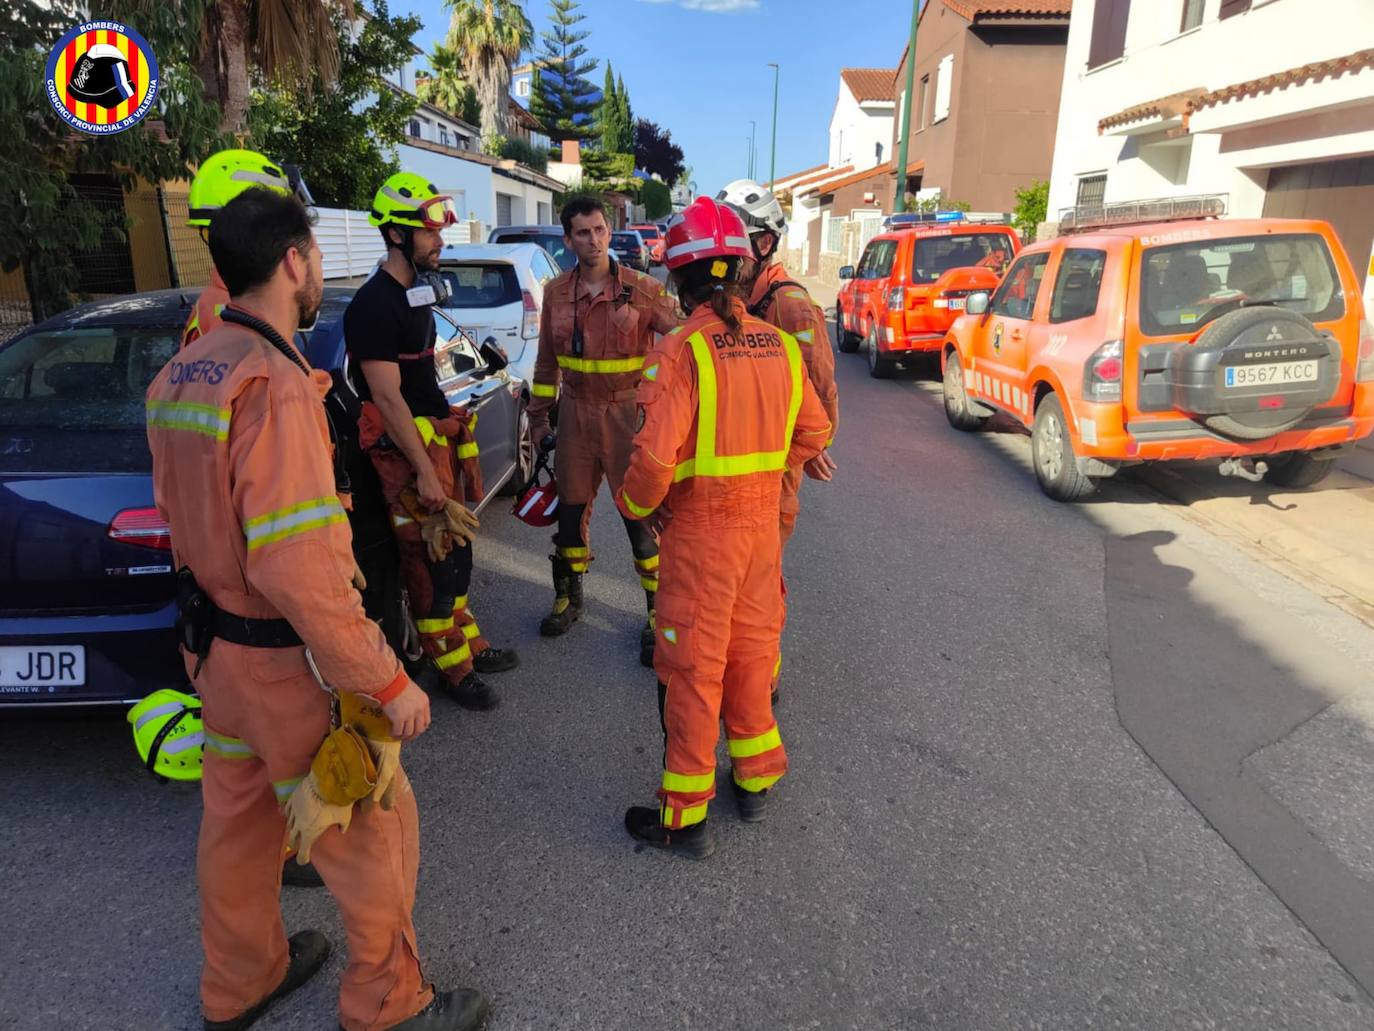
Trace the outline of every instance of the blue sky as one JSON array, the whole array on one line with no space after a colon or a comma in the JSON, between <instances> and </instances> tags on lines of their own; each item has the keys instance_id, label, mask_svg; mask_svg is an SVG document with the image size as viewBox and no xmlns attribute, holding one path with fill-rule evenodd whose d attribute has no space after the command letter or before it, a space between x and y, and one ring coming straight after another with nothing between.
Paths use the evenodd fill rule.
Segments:
<instances>
[{"instance_id":1,"label":"blue sky","mask_svg":"<svg viewBox=\"0 0 1374 1031\"><path fill-rule=\"evenodd\" d=\"M603 62L591 77L599 89L607 58L625 82L637 117L645 117L670 130L692 170L700 192L713 195L724 183L747 173L749 120L757 121L757 178L767 182L773 74L767 62L780 63L776 169L779 176L826 162L828 130L841 67L893 67L900 56L909 30L910 8L908 0L582 0L589 54ZM394 12L412 12L425 22L416 43L427 50L447 33L448 14L440 0L392 0ZM537 35L549 26L547 0L524 0Z\"/></svg>"}]
</instances>

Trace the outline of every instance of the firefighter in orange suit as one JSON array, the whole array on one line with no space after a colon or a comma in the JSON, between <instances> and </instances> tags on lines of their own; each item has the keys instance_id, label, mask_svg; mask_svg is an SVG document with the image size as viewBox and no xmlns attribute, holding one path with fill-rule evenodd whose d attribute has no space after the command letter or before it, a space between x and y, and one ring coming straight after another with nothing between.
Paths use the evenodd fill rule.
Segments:
<instances>
[{"instance_id":1,"label":"firefighter in orange suit","mask_svg":"<svg viewBox=\"0 0 1374 1031\"><path fill-rule=\"evenodd\" d=\"M558 526L551 558L555 601L539 629L544 636L564 635L583 611L583 576L592 558L588 529L591 506L604 475L617 492L629 460L635 417L635 393L645 355L653 344L655 333L666 333L679 323L671 300L657 280L619 265L609 251L611 232L604 208L597 200L582 198L568 202L560 214L567 245L579 257L577 266L546 285L529 413L535 441L547 441L554 404L557 408L555 474L558 490ZM636 570L645 593L648 618L639 638L641 663L651 666L654 643L653 624L658 578L658 545L652 533L638 522L626 521Z\"/></svg>"},{"instance_id":2,"label":"firefighter in orange suit","mask_svg":"<svg viewBox=\"0 0 1374 1031\"><path fill-rule=\"evenodd\" d=\"M805 371L801 348L792 336L746 314L738 283L741 265L752 258L743 224L730 208L700 197L669 225L664 256L689 319L648 356L638 397L640 430L617 503L623 515L662 525L661 588L658 601L655 664L666 745L660 807L631 807L624 816L628 832L639 840L699 859L715 850L706 810L715 793L715 747L723 717L733 769L733 789L744 821L762 820L767 791L787 771L786 757L768 696L784 618L779 520L783 472L819 456L830 435L830 423Z\"/></svg>"},{"instance_id":3,"label":"firefighter in orange suit","mask_svg":"<svg viewBox=\"0 0 1374 1031\"><path fill-rule=\"evenodd\" d=\"M207 1030L239 1031L252 1025L268 1007L307 981L327 960L331 943L316 930L286 936L279 904L281 857L288 838L315 861L342 912L350 947L338 1005L344 1031L476 1028L488 1004L475 990L436 994L421 974L412 917L418 860L418 822L415 798L399 764L399 743L425 731L430 719L427 696L408 679L350 582L354 567L347 517L336 496L323 399L330 378L309 369L289 338L318 311L323 285L320 254L305 207L295 198L253 188L231 201L209 231L210 249L231 295L220 324L172 358L147 391L147 417L156 502L174 537L187 668L202 696L205 739L198 866L204 957L200 996ZM330 683L342 705L370 695L388 723L389 792L346 806L313 805L314 822L298 822L311 808L305 789L319 784L318 758L331 729L331 697L320 685Z\"/></svg>"},{"instance_id":4,"label":"firefighter in orange suit","mask_svg":"<svg viewBox=\"0 0 1374 1031\"><path fill-rule=\"evenodd\" d=\"M832 424L832 439L838 428L838 392L835 380L835 364L823 312L801 285L789 279L784 267L775 257L785 225L782 208L769 189L748 178L731 182L716 197L734 209L746 225L755 261L748 279L742 283L748 295L748 313L785 331L798 340L810 379ZM781 512L781 527L784 546L792 535L800 508L799 495L803 469L788 469L784 476ZM836 467L828 449L806 464L804 473L814 480L829 481Z\"/></svg>"},{"instance_id":5,"label":"firefighter in orange suit","mask_svg":"<svg viewBox=\"0 0 1374 1031\"><path fill-rule=\"evenodd\" d=\"M197 229L205 240L214 215L242 191L253 187L261 187L287 195L294 194L308 206L314 203L295 166L280 166L258 153L239 148L216 152L202 163L189 188L187 225ZM199 294L183 331L181 346L186 346L218 324L220 313L228 302L229 294L217 269L212 266L209 285Z\"/></svg>"}]
</instances>

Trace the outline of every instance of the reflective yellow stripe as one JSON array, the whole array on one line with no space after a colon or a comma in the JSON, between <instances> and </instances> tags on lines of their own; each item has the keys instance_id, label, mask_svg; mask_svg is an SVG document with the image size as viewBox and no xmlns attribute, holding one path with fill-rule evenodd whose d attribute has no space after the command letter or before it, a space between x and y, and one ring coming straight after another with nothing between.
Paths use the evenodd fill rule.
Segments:
<instances>
[{"instance_id":1,"label":"reflective yellow stripe","mask_svg":"<svg viewBox=\"0 0 1374 1031\"><path fill-rule=\"evenodd\" d=\"M667 805L663 806L660 813L660 819L663 825L672 828L676 821L677 828L684 828L702 822L707 816L709 803L702 803L688 807L676 808ZM678 815L678 819L674 821L672 816L675 811Z\"/></svg>"},{"instance_id":2,"label":"reflective yellow stripe","mask_svg":"<svg viewBox=\"0 0 1374 1031\"><path fill-rule=\"evenodd\" d=\"M399 527L415 522L410 517L396 514L393 514L392 519L394 527Z\"/></svg>"},{"instance_id":3,"label":"reflective yellow stripe","mask_svg":"<svg viewBox=\"0 0 1374 1031\"><path fill-rule=\"evenodd\" d=\"M471 648L466 642L455 650L435 659L436 666L441 670L445 670L451 667L462 663L471 659Z\"/></svg>"},{"instance_id":4,"label":"reflective yellow stripe","mask_svg":"<svg viewBox=\"0 0 1374 1031\"><path fill-rule=\"evenodd\" d=\"M462 631L465 638L470 641L480 636L480 629L475 622L463 626Z\"/></svg>"},{"instance_id":5,"label":"reflective yellow stripe","mask_svg":"<svg viewBox=\"0 0 1374 1031\"><path fill-rule=\"evenodd\" d=\"M621 496L625 504L626 508L630 510L632 514L641 519L646 518L656 510L652 507L643 507L637 504L631 499L626 491L622 488Z\"/></svg>"},{"instance_id":6,"label":"reflective yellow stripe","mask_svg":"<svg viewBox=\"0 0 1374 1031\"><path fill-rule=\"evenodd\" d=\"M457 457L460 459L476 458L479 454L479 445L475 442L461 444L457 449Z\"/></svg>"},{"instance_id":7,"label":"reflective yellow stripe","mask_svg":"<svg viewBox=\"0 0 1374 1031\"><path fill-rule=\"evenodd\" d=\"M643 374L643 378L650 381L656 381L658 376L660 365L656 363L644 369Z\"/></svg>"},{"instance_id":8,"label":"reflective yellow stripe","mask_svg":"<svg viewBox=\"0 0 1374 1031\"><path fill-rule=\"evenodd\" d=\"M773 786L780 778L782 774L772 775L742 779L736 776L732 779L743 789L750 792L760 792Z\"/></svg>"},{"instance_id":9,"label":"reflective yellow stripe","mask_svg":"<svg viewBox=\"0 0 1374 1031\"><path fill-rule=\"evenodd\" d=\"M643 368L645 360L643 356L638 356L620 359L587 359L564 355L557 355L558 365L562 368L581 373L612 374L637 371Z\"/></svg>"},{"instance_id":10,"label":"reflective yellow stripe","mask_svg":"<svg viewBox=\"0 0 1374 1031\"><path fill-rule=\"evenodd\" d=\"M728 753L732 759L753 757L780 747L782 744L778 728L775 724L769 731L755 737L742 739L728 739Z\"/></svg>"},{"instance_id":11,"label":"reflective yellow stripe","mask_svg":"<svg viewBox=\"0 0 1374 1031\"><path fill-rule=\"evenodd\" d=\"M431 421L427 416L414 417L414 422L424 444L427 448L431 443L437 443L441 446L448 446L447 437L437 434Z\"/></svg>"},{"instance_id":12,"label":"reflective yellow stripe","mask_svg":"<svg viewBox=\"0 0 1374 1031\"><path fill-rule=\"evenodd\" d=\"M711 790L714 784L715 771L697 775L684 775L665 770L663 775L662 786L664 791L681 794L698 793Z\"/></svg>"},{"instance_id":13,"label":"reflective yellow stripe","mask_svg":"<svg viewBox=\"0 0 1374 1031\"><path fill-rule=\"evenodd\" d=\"M782 659L780 651L779 652L773 671L772 675L775 680L778 677L780 672Z\"/></svg>"},{"instance_id":14,"label":"reflective yellow stripe","mask_svg":"<svg viewBox=\"0 0 1374 1031\"><path fill-rule=\"evenodd\" d=\"M469 602L469 595L465 594L456 598L454 604L454 612L466 609Z\"/></svg>"},{"instance_id":15,"label":"reflective yellow stripe","mask_svg":"<svg viewBox=\"0 0 1374 1031\"><path fill-rule=\"evenodd\" d=\"M658 555L654 555L647 558L634 560L636 567L643 572L649 572L658 568L660 560Z\"/></svg>"},{"instance_id":16,"label":"reflective yellow stripe","mask_svg":"<svg viewBox=\"0 0 1374 1031\"><path fill-rule=\"evenodd\" d=\"M716 455L716 425L719 400L715 370L709 345L702 334L698 333L689 338L693 357L697 365L699 394L698 429L695 456L677 465L674 474L675 483L696 476L725 477L783 470L801 405L804 369L799 346L793 336L779 331L790 368L792 386L783 449L776 451L724 456Z\"/></svg>"},{"instance_id":17,"label":"reflective yellow stripe","mask_svg":"<svg viewBox=\"0 0 1374 1031\"><path fill-rule=\"evenodd\" d=\"M283 802L287 800L295 789L304 778L303 776L281 780L271 782L278 802Z\"/></svg>"},{"instance_id":18,"label":"reflective yellow stripe","mask_svg":"<svg viewBox=\"0 0 1374 1031\"><path fill-rule=\"evenodd\" d=\"M428 635L441 634L453 628L454 624L452 616L444 618L416 620L416 628L419 633Z\"/></svg>"},{"instance_id":19,"label":"reflective yellow stripe","mask_svg":"<svg viewBox=\"0 0 1374 1031\"><path fill-rule=\"evenodd\" d=\"M641 586L647 591L653 592L659 590L659 581L657 577L640 577Z\"/></svg>"},{"instance_id":20,"label":"reflective yellow stripe","mask_svg":"<svg viewBox=\"0 0 1374 1031\"><path fill-rule=\"evenodd\" d=\"M206 729L205 733L205 749L225 759L248 759L254 757L254 753L248 744L240 739L214 733Z\"/></svg>"},{"instance_id":21,"label":"reflective yellow stripe","mask_svg":"<svg viewBox=\"0 0 1374 1031\"><path fill-rule=\"evenodd\" d=\"M329 525L346 521L347 517L336 496L332 495L314 499L249 520L244 526L247 547L250 551L285 538Z\"/></svg>"},{"instance_id":22,"label":"reflective yellow stripe","mask_svg":"<svg viewBox=\"0 0 1374 1031\"><path fill-rule=\"evenodd\" d=\"M146 420L149 427L190 431L209 436L220 441L227 440L231 419L231 409L186 402L149 401L146 408Z\"/></svg>"},{"instance_id":23,"label":"reflective yellow stripe","mask_svg":"<svg viewBox=\"0 0 1374 1031\"><path fill-rule=\"evenodd\" d=\"M570 559L579 558L585 558L589 556L589 547L583 546L581 547L558 547L556 550L562 557Z\"/></svg>"},{"instance_id":24,"label":"reflective yellow stripe","mask_svg":"<svg viewBox=\"0 0 1374 1031\"><path fill-rule=\"evenodd\" d=\"M556 397L557 393L557 389L556 385L535 382L532 384L531 391L532 395L536 397Z\"/></svg>"}]
</instances>

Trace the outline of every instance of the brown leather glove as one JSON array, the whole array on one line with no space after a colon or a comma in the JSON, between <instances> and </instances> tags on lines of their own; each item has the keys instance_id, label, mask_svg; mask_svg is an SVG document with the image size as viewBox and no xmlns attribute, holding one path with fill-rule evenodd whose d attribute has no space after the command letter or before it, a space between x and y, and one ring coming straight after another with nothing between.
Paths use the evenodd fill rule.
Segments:
<instances>
[{"instance_id":1,"label":"brown leather glove","mask_svg":"<svg viewBox=\"0 0 1374 1031\"><path fill-rule=\"evenodd\" d=\"M448 530L446 513L440 511L421 520L421 539L425 544L430 561L437 564L443 561L452 550L454 543L452 536Z\"/></svg>"},{"instance_id":2,"label":"brown leather glove","mask_svg":"<svg viewBox=\"0 0 1374 1031\"><path fill-rule=\"evenodd\" d=\"M450 498L446 503L444 513L446 528L451 535L469 545L475 540L476 532L480 527L480 523L476 515L459 502Z\"/></svg>"}]
</instances>

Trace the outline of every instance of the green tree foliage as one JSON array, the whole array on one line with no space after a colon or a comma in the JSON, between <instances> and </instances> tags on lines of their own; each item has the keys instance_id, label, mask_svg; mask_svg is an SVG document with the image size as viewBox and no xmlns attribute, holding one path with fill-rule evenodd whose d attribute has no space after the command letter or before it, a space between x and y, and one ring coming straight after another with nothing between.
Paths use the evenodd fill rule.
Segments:
<instances>
[{"instance_id":1,"label":"green tree foliage","mask_svg":"<svg viewBox=\"0 0 1374 1031\"><path fill-rule=\"evenodd\" d=\"M549 0L551 28L542 34L543 53L536 59L543 69L531 93L531 112L542 122L551 138L559 141L586 138L594 131L589 119L599 107L594 98L595 89L585 77L599 66L596 59L584 59L588 51L583 44L591 33L576 28L586 17L578 11L578 0Z\"/></svg>"},{"instance_id":2,"label":"green tree foliage","mask_svg":"<svg viewBox=\"0 0 1374 1031\"><path fill-rule=\"evenodd\" d=\"M601 150L607 153L627 153L633 151L633 123L628 119L629 107L628 98L624 91L623 78L618 84L608 61L602 101L598 109L597 128L601 143Z\"/></svg>"},{"instance_id":3,"label":"green tree foliage","mask_svg":"<svg viewBox=\"0 0 1374 1031\"><path fill-rule=\"evenodd\" d=\"M281 82L255 90L249 114L252 139L257 148L278 160L299 163L316 201L323 206L367 210L379 185L399 167L393 152L405 138L408 121L416 109L415 99L385 86L384 75L401 67L411 54L410 41L422 23L413 16L390 17L385 0L375 0L371 16L356 39L349 39L348 24L342 16L335 16L334 25L343 59L336 88L329 89L319 80L307 94Z\"/></svg>"},{"instance_id":4,"label":"green tree foliage","mask_svg":"<svg viewBox=\"0 0 1374 1031\"><path fill-rule=\"evenodd\" d=\"M652 174L656 174L666 182L675 182L684 170L684 156L680 147L673 143L670 132L664 130L654 123L642 118L634 122L634 154L636 166Z\"/></svg>"},{"instance_id":5,"label":"green tree foliage","mask_svg":"<svg viewBox=\"0 0 1374 1031\"><path fill-rule=\"evenodd\" d=\"M602 182L612 182L632 179L635 165L634 156L628 153L609 153L602 151L587 151L582 154L582 163L584 178Z\"/></svg>"},{"instance_id":6,"label":"green tree foliage","mask_svg":"<svg viewBox=\"0 0 1374 1031\"><path fill-rule=\"evenodd\" d=\"M1047 181L1035 180L1028 187L1015 189L1016 204L1013 213L1013 225L1026 243L1034 241L1038 226L1046 220L1048 207L1049 185Z\"/></svg>"},{"instance_id":7,"label":"green tree foliage","mask_svg":"<svg viewBox=\"0 0 1374 1031\"><path fill-rule=\"evenodd\" d=\"M430 70L417 72L417 94L421 101L435 106L475 126L480 126L482 114L475 87L465 79L462 55L455 48L442 43L436 44L428 59Z\"/></svg>"},{"instance_id":8,"label":"green tree foliage","mask_svg":"<svg viewBox=\"0 0 1374 1031\"><path fill-rule=\"evenodd\" d=\"M547 171L549 160L549 153L547 149L534 146L527 141L517 138L513 138L506 141L500 150L499 157L513 159L542 173Z\"/></svg>"},{"instance_id":9,"label":"green tree foliage","mask_svg":"<svg viewBox=\"0 0 1374 1031\"><path fill-rule=\"evenodd\" d=\"M664 217L671 213L672 204L671 199L671 191L667 185L659 181L650 179L641 181L642 185L639 194L639 201L644 205L646 218L652 220Z\"/></svg>"},{"instance_id":10,"label":"green tree foliage","mask_svg":"<svg viewBox=\"0 0 1374 1031\"><path fill-rule=\"evenodd\" d=\"M475 87L481 111L481 133L483 138L510 135L509 117L511 65L533 42L533 28L518 0L443 0L453 13L447 43L461 55L465 76Z\"/></svg>"},{"instance_id":11,"label":"green tree foliage","mask_svg":"<svg viewBox=\"0 0 1374 1031\"><path fill-rule=\"evenodd\" d=\"M109 175L128 188L140 179L155 183L187 176L189 166L230 142L219 134L220 109L206 100L195 66L206 0L169 0L143 14L136 22L160 63L159 95L154 110L142 123L117 135L94 137L72 130L54 113L45 94L45 65L49 51L65 31L88 17L86 5L67 1L8 0L0 22L0 134L6 142L0 154L0 266L9 271L22 267L39 318L64 310L74 302L80 277L74 258L79 251L95 247L104 231L124 232L128 226L122 214L113 223L79 198L70 177L85 174ZM129 21L133 3L116 0L102 5L100 15Z\"/></svg>"}]
</instances>

